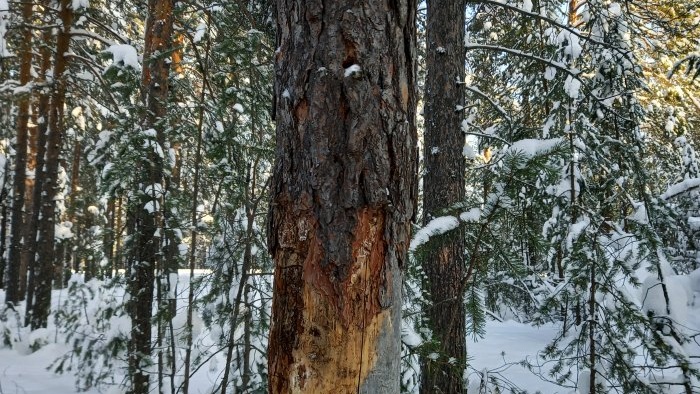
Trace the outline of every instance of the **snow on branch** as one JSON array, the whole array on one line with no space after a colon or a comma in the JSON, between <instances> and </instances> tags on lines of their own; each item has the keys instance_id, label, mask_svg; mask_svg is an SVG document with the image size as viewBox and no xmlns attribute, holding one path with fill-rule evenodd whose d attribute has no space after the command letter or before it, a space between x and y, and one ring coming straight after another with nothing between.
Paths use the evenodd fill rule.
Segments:
<instances>
[{"instance_id":1,"label":"snow on branch","mask_svg":"<svg viewBox=\"0 0 700 394\"><path fill-rule=\"evenodd\" d=\"M530 158L543 155L549 153L555 149L556 147L564 142L563 138L554 138L550 139L525 139L516 141L512 143L506 152L513 153L520 153Z\"/></svg>"},{"instance_id":2,"label":"snow on branch","mask_svg":"<svg viewBox=\"0 0 700 394\"><path fill-rule=\"evenodd\" d=\"M114 65L120 65L124 67L131 67L135 70L140 70L140 65L138 61L137 51L133 46L126 44L114 44L107 48L104 52L111 53L113 57Z\"/></svg>"},{"instance_id":3,"label":"snow on branch","mask_svg":"<svg viewBox=\"0 0 700 394\"><path fill-rule=\"evenodd\" d=\"M623 49L610 43L596 39L589 33L583 33L575 27L568 26L552 18L547 16L543 13L537 12L533 12L531 8L526 6L525 2L523 2L523 8L508 3L501 0L482 0L480 3L499 7L519 13L534 20L538 19L545 22L587 42L595 44L627 56L630 52L630 50Z\"/></svg>"},{"instance_id":4,"label":"snow on branch","mask_svg":"<svg viewBox=\"0 0 700 394\"><path fill-rule=\"evenodd\" d=\"M581 71L575 68L571 68L564 63L534 55L531 53L507 47L496 45L472 43L468 43L464 45L467 50L472 49L480 49L504 52L517 56L531 59L547 64L568 74L574 77L578 77L581 73Z\"/></svg>"},{"instance_id":5,"label":"snow on branch","mask_svg":"<svg viewBox=\"0 0 700 394\"><path fill-rule=\"evenodd\" d=\"M671 185L660 197L661 199L666 200L673 198L679 195L700 187L700 178L690 178L678 183Z\"/></svg>"},{"instance_id":6,"label":"snow on branch","mask_svg":"<svg viewBox=\"0 0 700 394\"><path fill-rule=\"evenodd\" d=\"M451 215L439 217L433 219L421 229L417 231L410 243L409 251L413 252L419 247L427 243L431 237L438 236L446 233L459 227L460 221L465 223L478 221L481 216L481 210L478 208L473 208L468 211L464 212L459 215L459 218Z\"/></svg>"},{"instance_id":7,"label":"snow on branch","mask_svg":"<svg viewBox=\"0 0 700 394\"><path fill-rule=\"evenodd\" d=\"M513 123L511 118L507 111L488 95L483 92L477 88L469 85L465 83L464 85L465 89L473 93L478 95L488 101L492 106L495 109L503 116L510 125Z\"/></svg>"},{"instance_id":8,"label":"snow on branch","mask_svg":"<svg viewBox=\"0 0 700 394\"><path fill-rule=\"evenodd\" d=\"M675 63L667 75L669 79L675 74L684 63L688 63L688 67L685 74L689 77L691 73L693 73L692 80L696 79L700 74L700 53L694 53L676 62Z\"/></svg>"}]
</instances>

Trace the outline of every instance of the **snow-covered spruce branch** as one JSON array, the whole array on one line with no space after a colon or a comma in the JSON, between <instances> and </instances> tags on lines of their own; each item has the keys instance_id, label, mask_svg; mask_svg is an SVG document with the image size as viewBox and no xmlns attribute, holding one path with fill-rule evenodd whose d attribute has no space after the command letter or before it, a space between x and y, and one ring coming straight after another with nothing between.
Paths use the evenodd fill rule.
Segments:
<instances>
[{"instance_id":1,"label":"snow-covered spruce branch","mask_svg":"<svg viewBox=\"0 0 700 394\"><path fill-rule=\"evenodd\" d=\"M489 96L477 88L476 88L465 83L459 83L463 84L466 89L475 94L480 96L488 101L498 112L502 114L508 123L510 128L512 129L512 123L513 125L512 119L505 109L501 107L498 103Z\"/></svg>"},{"instance_id":2,"label":"snow-covered spruce branch","mask_svg":"<svg viewBox=\"0 0 700 394\"><path fill-rule=\"evenodd\" d=\"M659 197L663 200L669 200L687 192L695 190L700 188L700 178L690 178L678 183L669 186L667 190Z\"/></svg>"},{"instance_id":3,"label":"snow-covered spruce branch","mask_svg":"<svg viewBox=\"0 0 700 394\"><path fill-rule=\"evenodd\" d=\"M89 38L102 43L108 46L110 46L117 43L115 41L107 39L107 38L95 33L85 29L78 29L72 28L70 31L71 38L76 36L79 37Z\"/></svg>"},{"instance_id":4,"label":"snow-covered spruce branch","mask_svg":"<svg viewBox=\"0 0 700 394\"><path fill-rule=\"evenodd\" d=\"M109 26L96 18L93 17L88 14L83 15L89 23L93 23L99 27L110 33L116 40L123 44L128 44L129 41L120 34L114 30ZM107 39L103 37L105 40Z\"/></svg>"},{"instance_id":5,"label":"snow-covered spruce branch","mask_svg":"<svg viewBox=\"0 0 700 394\"><path fill-rule=\"evenodd\" d=\"M469 50L476 49L481 49L494 51L508 53L519 57L523 57L543 63L560 70L569 75L580 80L581 71L575 68L571 68L564 63L545 58L523 51L503 46L486 44L470 43L465 44L465 49Z\"/></svg>"},{"instance_id":6,"label":"snow-covered spruce branch","mask_svg":"<svg viewBox=\"0 0 700 394\"><path fill-rule=\"evenodd\" d=\"M97 66L92 59L79 55L73 52L65 54L66 58L69 58L80 61L92 75L94 75L103 87L105 92L107 92L106 96L114 107L118 109L119 105L116 100L111 93L110 85L103 79L102 74L96 68Z\"/></svg>"},{"instance_id":7,"label":"snow-covered spruce branch","mask_svg":"<svg viewBox=\"0 0 700 394\"><path fill-rule=\"evenodd\" d=\"M574 27L569 26L559 22L551 18L536 12L526 10L511 4L494 0L483 0L479 3L495 6L516 12L530 18L541 20L551 25L561 29L588 42L595 44L627 56L631 53L631 50L626 50L607 42L602 41L592 37L590 34L585 34ZM580 7L586 2L582 2L579 6Z\"/></svg>"},{"instance_id":8,"label":"snow-covered spruce branch","mask_svg":"<svg viewBox=\"0 0 700 394\"><path fill-rule=\"evenodd\" d=\"M695 71L691 79L695 80L700 74L700 54L694 53L680 60L676 61L667 75L669 79L673 77L679 70L682 65L686 63L689 65L685 73L686 76L688 76Z\"/></svg>"}]
</instances>

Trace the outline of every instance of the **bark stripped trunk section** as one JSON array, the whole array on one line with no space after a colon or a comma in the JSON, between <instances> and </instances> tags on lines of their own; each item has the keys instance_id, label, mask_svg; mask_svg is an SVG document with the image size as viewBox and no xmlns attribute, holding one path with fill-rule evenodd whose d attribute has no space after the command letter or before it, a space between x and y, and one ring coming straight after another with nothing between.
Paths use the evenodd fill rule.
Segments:
<instances>
[{"instance_id":1,"label":"bark stripped trunk section","mask_svg":"<svg viewBox=\"0 0 700 394\"><path fill-rule=\"evenodd\" d=\"M154 291L155 270L159 265L159 257L161 253L161 240L158 234L162 224L162 216L158 208L163 206L162 188L165 184L163 159L156 151L154 144L159 144L160 150L165 151L165 133L169 84L170 58L169 54L172 47L173 15L175 0L148 0L148 17L145 35L144 62L141 81L142 97L146 112L143 124L144 130L155 129L155 141L151 140L149 149L139 163L140 171L137 199L131 203L128 221L133 224L132 242L128 263L129 274L128 289L131 297L129 311L132 322L132 328L129 349L129 370L131 378L130 393L145 394L149 392L149 375L147 366L150 362L151 348L151 319Z\"/></svg>"},{"instance_id":2,"label":"bark stripped trunk section","mask_svg":"<svg viewBox=\"0 0 700 394\"><path fill-rule=\"evenodd\" d=\"M461 128L462 112L456 108L464 105L463 81L465 56L464 43L465 10L466 2L462 0L428 0L427 5L427 35L425 112L425 144L424 161L426 169L424 179L424 225L435 217L444 215L444 211L463 200L465 192L465 161L463 154L465 138ZM428 246L428 252L421 264L426 275L426 286L431 307L428 311L429 323L435 338L439 343L439 359L422 358L421 393L464 393L463 372L466 366L466 324L463 298L464 288L461 283L466 271L464 261L464 240L459 229L452 233L438 238Z\"/></svg>"},{"instance_id":3,"label":"bark stripped trunk section","mask_svg":"<svg viewBox=\"0 0 700 394\"><path fill-rule=\"evenodd\" d=\"M269 247L276 264L269 357L270 392L397 393L399 389L401 267L405 260L416 199L416 156L414 73L415 21L415 0L351 2L293 0L278 2L277 22L280 45L276 58L277 136L276 163L273 178L269 236Z\"/></svg>"}]
</instances>

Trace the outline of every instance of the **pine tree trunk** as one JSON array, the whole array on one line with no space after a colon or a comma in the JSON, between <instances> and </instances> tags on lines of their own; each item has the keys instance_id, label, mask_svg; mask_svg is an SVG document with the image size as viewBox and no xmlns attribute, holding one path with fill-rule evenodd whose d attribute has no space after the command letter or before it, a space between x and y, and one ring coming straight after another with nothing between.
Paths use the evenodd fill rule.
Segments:
<instances>
[{"instance_id":1,"label":"pine tree trunk","mask_svg":"<svg viewBox=\"0 0 700 394\"><path fill-rule=\"evenodd\" d=\"M34 304L34 296L36 289L36 279L37 269L36 258L38 225L41 206L44 177L43 173L45 158L48 123L48 116L50 100L50 92L40 91L37 107L37 113L41 114L37 129L37 136L35 149L36 167L34 190L30 220L26 223L25 242L23 250L22 259L27 261L28 269L28 276L25 321L25 326L29 326L32 320ZM49 70L51 65L52 55L49 45L45 45L41 51L41 64L38 82L46 83ZM44 42L48 44L54 39L51 30L46 30L43 35ZM45 12L49 13L48 8Z\"/></svg>"},{"instance_id":2,"label":"pine tree trunk","mask_svg":"<svg viewBox=\"0 0 700 394\"><path fill-rule=\"evenodd\" d=\"M46 155L44 165L40 217L38 222L36 271L35 286L35 297L31 323L32 329L42 328L47 326L50 309L51 293L54 267L55 223L56 195L58 186L58 172L62 141L64 133L64 116L63 112L66 92L66 79L64 74L67 68L67 55L70 45L70 30L72 25L73 13L70 0L61 0L58 14L61 24L57 37L53 74L54 78L54 84L48 116L48 132L46 144Z\"/></svg>"},{"instance_id":3,"label":"pine tree trunk","mask_svg":"<svg viewBox=\"0 0 700 394\"><path fill-rule=\"evenodd\" d=\"M24 224L22 232L22 236L24 241L23 248L21 255L19 286L21 295L25 295L28 291L29 265L32 263L27 252L31 241L28 239L36 234L32 230L32 221L34 205L35 185L35 181L37 170L37 156L38 126L39 122L38 115L39 104L35 103L32 118L33 127L28 128L28 148L26 165L28 174L25 177L24 217Z\"/></svg>"},{"instance_id":4,"label":"pine tree trunk","mask_svg":"<svg viewBox=\"0 0 700 394\"><path fill-rule=\"evenodd\" d=\"M128 290L131 297L129 311L132 322L131 338L129 348L129 370L131 381L130 394L147 394L149 390L149 373L145 366L150 362L152 325L151 319L154 291L155 269L160 266L161 243L162 217L160 209L163 205L162 196L157 190L156 185L165 186L163 158L150 148L139 164L140 168L139 189L136 199L130 206L129 220L133 223L132 243L127 265L128 274ZM170 60L168 54L172 45L173 17L174 0L148 0L148 17L145 34L144 62L141 81L142 97L147 113L143 124L144 130L151 129L155 130L155 141L164 151L166 117L169 86L169 70Z\"/></svg>"},{"instance_id":5,"label":"pine tree trunk","mask_svg":"<svg viewBox=\"0 0 700 394\"><path fill-rule=\"evenodd\" d=\"M9 177L8 175L10 171L9 160L6 160L5 163L2 184L2 188L0 192L0 261L0 289L5 289L5 269L7 265L6 253L7 247L7 233L9 221L8 208L9 203L8 199L9 193Z\"/></svg>"},{"instance_id":6,"label":"pine tree trunk","mask_svg":"<svg viewBox=\"0 0 700 394\"><path fill-rule=\"evenodd\" d=\"M435 217L444 215L444 211L463 201L465 192L465 160L463 154L465 139L461 126L462 112L456 108L464 105L463 81L465 56L464 44L465 12L466 2L462 0L428 0L427 5L427 24L425 105L424 184L424 225ZM452 233L436 239L428 248L429 252L422 262L431 307L428 311L429 323L435 339L440 343L438 359L422 358L421 393L464 393L463 374L466 364L466 323L462 280L466 273L464 259L465 240L459 229Z\"/></svg>"},{"instance_id":7,"label":"pine tree trunk","mask_svg":"<svg viewBox=\"0 0 700 394\"><path fill-rule=\"evenodd\" d=\"M85 282L94 276L86 266L81 268L86 250L86 230L90 227L86 221L91 220L85 214L85 205L80 201L78 193L79 185L82 146L81 141L76 132L75 139L74 137L70 169L70 192L68 196L66 217L68 221L72 223L72 231L74 234L73 238L63 240L61 244L65 245L65 255L64 259L66 266L76 272L80 271L83 268L85 275Z\"/></svg>"},{"instance_id":8,"label":"pine tree trunk","mask_svg":"<svg viewBox=\"0 0 700 394\"><path fill-rule=\"evenodd\" d=\"M24 212L25 181L27 165L28 127L30 115L29 111L31 103L30 93L23 93L23 96L19 99L17 115L17 123L12 200L9 254L7 272L7 282L5 302L15 304L24 298L20 283L20 278L23 274L21 270L21 256L23 244ZM25 0L22 3L22 20L27 24L22 39L20 58L21 59L19 81L22 86L27 86L31 80L32 48L32 32L30 26L32 22L33 10L33 2Z\"/></svg>"},{"instance_id":9,"label":"pine tree trunk","mask_svg":"<svg viewBox=\"0 0 700 394\"><path fill-rule=\"evenodd\" d=\"M415 72L414 63L416 2L412 0L353 2L292 0L278 1L277 23L280 45L276 55L276 89L277 150L273 180L268 245L276 263L269 348L269 392L274 393L399 393L399 383L401 284L416 196Z\"/></svg>"},{"instance_id":10,"label":"pine tree trunk","mask_svg":"<svg viewBox=\"0 0 700 394\"><path fill-rule=\"evenodd\" d=\"M123 247L122 236L124 232L123 225L123 217L124 213L123 206L123 199L121 196L117 196L115 205L114 232L114 260L112 264L114 270L115 276L118 276L118 270L126 267L123 262Z\"/></svg>"},{"instance_id":11,"label":"pine tree trunk","mask_svg":"<svg viewBox=\"0 0 700 394\"><path fill-rule=\"evenodd\" d=\"M104 258L106 261L106 266L101 267L102 275L107 278L112 278L116 271L116 266L114 256L115 225L116 208L115 197L110 197L108 200L106 214L106 222L103 234L103 250Z\"/></svg>"}]
</instances>

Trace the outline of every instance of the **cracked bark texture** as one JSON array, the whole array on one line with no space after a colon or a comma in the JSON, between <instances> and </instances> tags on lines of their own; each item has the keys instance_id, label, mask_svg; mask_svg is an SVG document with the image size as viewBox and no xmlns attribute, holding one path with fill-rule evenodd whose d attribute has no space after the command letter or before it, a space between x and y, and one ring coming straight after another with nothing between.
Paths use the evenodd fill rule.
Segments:
<instances>
[{"instance_id":1,"label":"cracked bark texture","mask_svg":"<svg viewBox=\"0 0 700 394\"><path fill-rule=\"evenodd\" d=\"M463 155L465 139L461 126L462 114L457 108L464 105L463 85L456 82L464 80L464 52L465 0L428 0L427 5L427 33L425 114L424 151L425 174L423 179L424 193L424 225L435 217L444 215L446 210L463 201L465 192L465 161ZM464 393L463 373L466 363L464 288L461 282L466 273L464 261L464 239L459 229L449 234L432 239L422 263L426 278L427 298L432 306L428 311L429 324L435 338L439 343L439 359L422 358L421 393Z\"/></svg>"},{"instance_id":2,"label":"cracked bark texture","mask_svg":"<svg viewBox=\"0 0 700 394\"><path fill-rule=\"evenodd\" d=\"M269 391L273 393L399 393L401 277L410 238L410 225L415 213L417 156L415 122L415 0L338 1L324 0L277 0L278 49L276 53L276 92L277 149L273 178L268 245L275 262L273 313L269 349Z\"/></svg>"}]
</instances>

